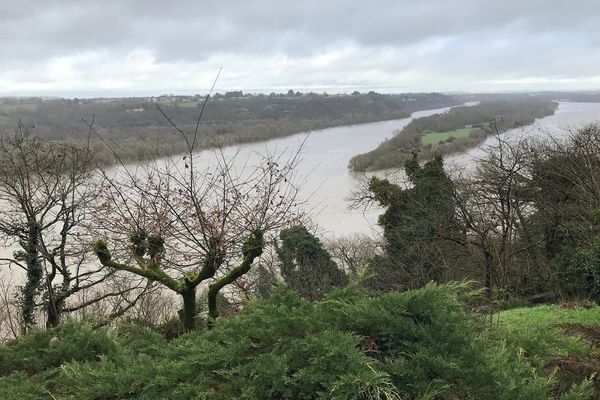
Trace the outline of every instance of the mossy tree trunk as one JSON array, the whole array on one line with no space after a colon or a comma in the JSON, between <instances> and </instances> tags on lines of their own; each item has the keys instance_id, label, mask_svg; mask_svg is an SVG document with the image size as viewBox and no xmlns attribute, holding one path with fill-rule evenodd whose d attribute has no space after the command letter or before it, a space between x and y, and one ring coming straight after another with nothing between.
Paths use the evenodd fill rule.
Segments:
<instances>
[{"instance_id":1,"label":"mossy tree trunk","mask_svg":"<svg viewBox=\"0 0 600 400\"><path fill-rule=\"evenodd\" d=\"M27 229L27 240L21 242L22 252L18 252L16 258L25 261L26 267L26 282L23 288L21 299L21 309L23 324L23 330L25 334L28 329L36 323L35 314L35 298L39 290L43 275L42 266L39 259L38 248L40 228L36 221L29 221Z\"/></svg>"},{"instance_id":2,"label":"mossy tree trunk","mask_svg":"<svg viewBox=\"0 0 600 400\"><path fill-rule=\"evenodd\" d=\"M215 320L219 315L217 304L218 295L221 289L225 286L232 283L240 277L247 273L250 269L255 259L261 255L264 247L264 238L262 232L255 232L245 241L243 248L243 259L241 263L230 271L225 275L218 279L209 286L208 297L208 311L209 315L208 326L210 329L213 325Z\"/></svg>"},{"instance_id":3,"label":"mossy tree trunk","mask_svg":"<svg viewBox=\"0 0 600 400\"><path fill-rule=\"evenodd\" d=\"M188 332L194 330L196 327L196 317L197 313L196 306L196 288L195 287L191 288L187 288L180 293L183 301L183 306L179 313L179 317L184 329L184 331Z\"/></svg>"}]
</instances>

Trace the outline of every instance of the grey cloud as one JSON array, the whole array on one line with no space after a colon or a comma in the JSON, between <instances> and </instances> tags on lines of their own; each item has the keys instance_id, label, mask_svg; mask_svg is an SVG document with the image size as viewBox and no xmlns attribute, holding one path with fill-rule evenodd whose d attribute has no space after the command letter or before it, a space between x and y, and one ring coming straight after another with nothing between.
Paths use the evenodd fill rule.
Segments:
<instances>
[{"instance_id":1,"label":"grey cloud","mask_svg":"<svg viewBox=\"0 0 600 400\"><path fill-rule=\"evenodd\" d=\"M432 75L436 78L465 82L500 78L515 79L534 76L587 78L597 76L593 62L600 58L600 35L596 35L600 12L596 0L553 1L541 0L424 0L420 1L380 0L376 1L324 0L284 1L280 0L182 1L91 0L67 1L1 0L0 33L4 39L0 44L0 83L26 80L35 87L34 71L61 57L85 58L87 54L105 54L98 62L118 61L137 51L151 52L156 65L197 64L197 68L214 67L215 60L224 59L234 64L225 66L238 83L250 87L269 85L268 76L256 82L245 69L261 60L280 57L313 67L303 71L312 76L298 76L275 70L273 81L288 80L290 86L348 82L361 86L361 66L391 79L409 72ZM334 63L311 64L308 59L348 48L354 49L344 60L350 65ZM83 79L95 76L92 67L102 71L102 65L84 65L89 69L78 71ZM146 84L162 88L166 83L162 77L156 77L154 83L150 77ZM390 86L406 84L411 82L391 82ZM364 85L374 84L365 80Z\"/></svg>"}]
</instances>

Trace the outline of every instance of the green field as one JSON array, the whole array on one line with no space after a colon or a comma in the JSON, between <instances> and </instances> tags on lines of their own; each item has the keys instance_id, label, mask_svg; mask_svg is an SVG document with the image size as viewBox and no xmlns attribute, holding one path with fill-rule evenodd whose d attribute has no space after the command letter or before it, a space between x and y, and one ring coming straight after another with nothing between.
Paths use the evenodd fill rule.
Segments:
<instances>
[{"instance_id":1,"label":"green field","mask_svg":"<svg viewBox=\"0 0 600 400\"><path fill-rule=\"evenodd\" d=\"M179 102L177 105L182 108L193 108L197 107L199 103L195 101L182 101L184 102Z\"/></svg>"},{"instance_id":2,"label":"green field","mask_svg":"<svg viewBox=\"0 0 600 400\"><path fill-rule=\"evenodd\" d=\"M450 131L440 132L431 132L427 133L421 137L422 144L426 145L429 144L436 145L440 143L438 142L445 141L451 137L457 138L468 137L473 129L469 124L463 128L458 129Z\"/></svg>"}]
</instances>

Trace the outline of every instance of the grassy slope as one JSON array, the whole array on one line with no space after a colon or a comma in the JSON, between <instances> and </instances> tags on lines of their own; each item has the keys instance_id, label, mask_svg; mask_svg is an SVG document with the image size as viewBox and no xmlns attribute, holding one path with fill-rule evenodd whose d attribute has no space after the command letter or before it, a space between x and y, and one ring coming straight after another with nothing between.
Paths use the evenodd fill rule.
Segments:
<instances>
[{"instance_id":1,"label":"grassy slope","mask_svg":"<svg viewBox=\"0 0 600 400\"><path fill-rule=\"evenodd\" d=\"M24 104L4 104L0 103L0 112L13 113L17 113L21 111L32 111L37 109L37 104L26 103Z\"/></svg>"},{"instance_id":2,"label":"grassy slope","mask_svg":"<svg viewBox=\"0 0 600 400\"><path fill-rule=\"evenodd\" d=\"M541 102L537 101L525 102L495 102L483 103L473 106L455 107L446 113L417 118L404 127L391 138L383 142L374 150L354 156L349 163L349 168L354 171L373 171L394 168L401 168L414 151L420 152L421 159L430 159L434 153L444 155L461 152L476 146L486 138L484 134L472 136L464 135L451 142L439 144L440 139L446 139L453 133L480 124L485 125L497 118L501 118L503 129L510 129L530 125L538 118L551 115L555 112L557 102ZM427 140L431 143L423 142L423 136L431 135Z\"/></svg>"},{"instance_id":3,"label":"grassy slope","mask_svg":"<svg viewBox=\"0 0 600 400\"><path fill-rule=\"evenodd\" d=\"M176 104L180 107L187 108L194 108L198 107L199 102L191 101L183 101L185 102L180 102Z\"/></svg>"},{"instance_id":4,"label":"grassy slope","mask_svg":"<svg viewBox=\"0 0 600 400\"><path fill-rule=\"evenodd\" d=\"M581 353L586 351L586 345L576 338L564 336L559 326L562 323L579 323L593 325L600 325L600 307L596 306L589 308L578 307L568 308L558 305L542 305L536 307L512 309L500 312L495 316L494 320L499 326L512 332L517 339L519 345L531 353L542 357L549 354L556 354Z\"/></svg>"},{"instance_id":5,"label":"grassy slope","mask_svg":"<svg viewBox=\"0 0 600 400\"><path fill-rule=\"evenodd\" d=\"M560 324L569 323L596 326L600 325L600 307L596 306L589 308L580 307L568 308L558 305L545 305L537 307L512 309L498 313L494 320L497 324L497 332L509 347L518 350L529 363L539 371L544 371L554 377L556 391L562 391L591 377L588 383L595 393L588 398L600 399L600 381L597 377L600 370L600 365L598 361L598 349L579 337L569 336L561 329Z\"/></svg>"}]
</instances>

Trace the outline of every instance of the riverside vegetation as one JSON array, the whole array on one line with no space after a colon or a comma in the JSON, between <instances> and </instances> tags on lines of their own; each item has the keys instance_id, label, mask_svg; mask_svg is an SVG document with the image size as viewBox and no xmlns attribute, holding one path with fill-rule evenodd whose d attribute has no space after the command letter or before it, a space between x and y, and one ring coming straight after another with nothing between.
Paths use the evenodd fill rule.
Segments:
<instances>
[{"instance_id":1,"label":"riverside vegetation","mask_svg":"<svg viewBox=\"0 0 600 400\"><path fill-rule=\"evenodd\" d=\"M502 121L502 126L505 130L530 125L535 119L553 114L558 104L551 101L527 100L507 101L485 101L473 106L454 107L446 113L420 118L414 120L388 140L382 143L375 149L369 152L355 156L350 161L350 168L355 171L376 170L401 167L413 151L419 151L423 158L430 158L435 154L445 155L464 151L481 143L489 134L488 124L494 121Z\"/></svg>"},{"instance_id":2,"label":"riverside vegetation","mask_svg":"<svg viewBox=\"0 0 600 400\"><path fill-rule=\"evenodd\" d=\"M231 160L217 155L210 169L200 169L194 156L199 134L182 129L175 132L183 142L184 154L172 158L150 159L133 170L125 165L110 173L94 161L92 149L52 142L33 136L25 126L1 142L0 197L16 205L0 216L1 238L21 248L4 262L24 271L25 285L18 288L17 297L1 296L0 316L14 336L0 347L0 399L187 399L191 398L304 399L592 399L600 397L598 346L600 334L600 126L593 124L571 131L562 141L503 140L504 120L493 117L475 123L488 127L492 140L470 174L447 174L441 153L424 160L415 151L402 163L408 184L373 176L356 195L355 204L375 203L384 208L378 222L384 232L382 238L319 239L302 212L295 169L299 154L267 155L261 164L242 172L231 167ZM533 109L553 109L552 103L536 102ZM458 126L433 129L445 133ZM91 122L88 134L99 133Z\"/></svg>"}]
</instances>

